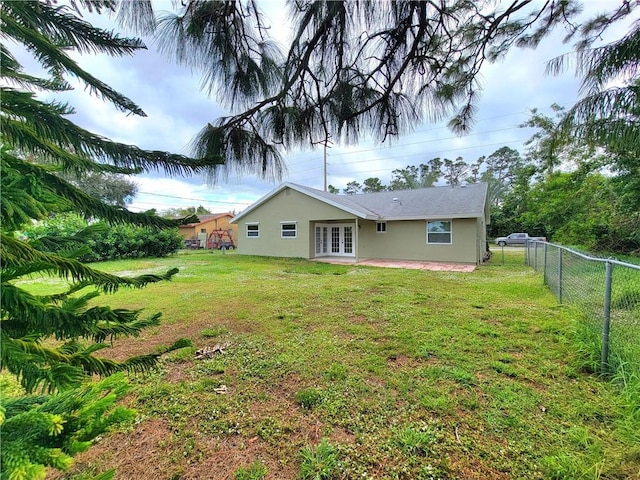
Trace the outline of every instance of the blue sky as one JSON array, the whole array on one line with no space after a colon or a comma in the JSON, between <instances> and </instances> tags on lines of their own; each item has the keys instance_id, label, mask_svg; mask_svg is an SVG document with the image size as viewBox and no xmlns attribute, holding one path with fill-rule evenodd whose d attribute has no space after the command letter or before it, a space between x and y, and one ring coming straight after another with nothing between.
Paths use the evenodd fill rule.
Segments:
<instances>
[{"instance_id":1,"label":"blue sky","mask_svg":"<svg viewBox=\"0 0 640 480\"><path fill-rule=\"evenodd\" d=\"M506 145L524 152L523 143L532 135L532 130L517 127L527 119L533 107L551 116L550 104L569 106L577 100L578 84L571 71L556 77L544 76L545 62L556 56L571 51L571 45L562 45L562 32L555 32L535 50L514 49L499 63L486 65L482 71L483 91L474 129L469 135L458 137L448 130L445 123L416 125L414 133L399 138L390 144L379 145L368 141L349 147L335 145L328 150L328 183L342 189L351 180L363 181L367 177L377 177L388 184L393 169L423 163L435 157L454 158L460 156L469 163ZM130 57L116 59L105 56L83 56L79 63L94 75L138 103L146 113L147 117L128 116L89 94L81 86L61 98L75 107L77 113L70 118L85 128L116 141L133 144L146 149L188 154L188 144L206 124L228 114L201 90L199 73L177 65L168 58L158 53L152 40L144 39L149 49ZM130 206L132 211L202 205L214 212L240 211L277 186L250 175L223 179L215 186L207 185L203 177L167 177L155 175L141 175L133 178L139 187L139 194ZM314 150L285 152L288 174L283 180L323 189L323 149ZM260 2L283 41L287 33L283 2L273 0ZM620 2L611 0L587 0L583 2L585 16L589 17L612 8ZM120 31L104 17L97 18L89 16L88 21ZM610 39L618 38L627 30L620 24L611 34ZM171 9L171 1L158 0L156 10Z\"/></svg>"}]
</instances>

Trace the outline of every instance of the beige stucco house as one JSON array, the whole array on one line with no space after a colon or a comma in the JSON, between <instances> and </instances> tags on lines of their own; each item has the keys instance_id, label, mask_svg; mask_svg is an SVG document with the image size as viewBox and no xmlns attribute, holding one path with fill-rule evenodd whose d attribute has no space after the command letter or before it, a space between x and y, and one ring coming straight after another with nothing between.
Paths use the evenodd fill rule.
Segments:
<instances>
[{"instance_id":1,"label":"beige stucco house","mask_svg":"<svg viewBox=\"0 0 640 480\"><path fill-rule=\"evenodd\" d=\"M452 187L435 187L423 189L392 191L352 195L338 195L291 183L284 183L234 218L231 222L238 225L238 253L267 256L313 258L328 256L351 257L356 261L367 258L480 264L483 260L486 248L486 227L489 222L489 209L487 185L483 183Z\"/></svg>"}]
</instances>

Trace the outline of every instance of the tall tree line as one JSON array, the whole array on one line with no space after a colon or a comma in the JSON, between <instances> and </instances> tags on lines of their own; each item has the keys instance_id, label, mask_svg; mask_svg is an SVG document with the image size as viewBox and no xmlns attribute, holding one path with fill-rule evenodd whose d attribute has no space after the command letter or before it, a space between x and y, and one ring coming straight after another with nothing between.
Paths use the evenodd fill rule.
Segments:
<instances>
[{"instance_id":1,"label":"tall tree line","mask_svg":"<svg viewBox=\"0 0 640 480\"><path fill-rule=\"evenodd\" d=\"M526 148L522 155L516 150L505 146L470 163L459 157L454 160L435 158L425 163L392 170L390 183L386 185L377 177L366 178L362 183L355 180L349 182L342 190L330 186L332 193L351 194L432 187L436 184L454 186L463 183L487 182L492 221L489 227L489 236L500 236L516 231L526 231L534 235L545 236L553 241L594 251L629 254L640 253L640 192L636 189L638 160L631 151L620 157L610 150L590 144L579 144L562 140L562 124L566 110L558 105L552 105L552 116L542 115L538 109L533 109L529 119L520 126L535 128L534 134L525 144Z\"/></svg>"}]
</instances>

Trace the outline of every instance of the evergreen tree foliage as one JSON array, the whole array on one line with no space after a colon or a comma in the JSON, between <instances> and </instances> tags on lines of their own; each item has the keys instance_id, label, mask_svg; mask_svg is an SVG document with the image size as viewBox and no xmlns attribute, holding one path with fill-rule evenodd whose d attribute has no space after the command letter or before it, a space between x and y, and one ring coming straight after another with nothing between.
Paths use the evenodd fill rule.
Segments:
<instances>
[{"instance_id":1,"label":"evergreen tree foliage","mask_svg":"<svg viewBox=\"0 0 640 480\"><path fill-rule=\"evenodd\" d=\"M384 191L386 188L378 177L369 177L363 181L362 190L365 193L370 193Z\"/></svg>"},{"instance_id":2,"label":"evergreen tree foliage","mask_svg":"<svg viewBox=\"0 0 640 480\"><path fill-rule=\"evenodd\" d=\"M582 142L605 147L617 152L626 151L640 159L640 22L636 21L625 36L604 46L594 47L593 43L608 26L631 13L635 5L631 2L624 2L617 10L609 15L601 15L582 25L580 31L582 39L574 53L557 57L548 63L546 71L556 74L566 69L574 58L576 75L582 79L581 90L582 97L564 116L560 125L560 141Z\"/></svg>"},{"instance_id":3,"label":"evergreen tree foliage","mask_svg":"<svg viewBox=\"0 0 640 480\"><path fill-rule=\"evenodd\" d=\"M347 183L346 187L343 189L343 193L349 195L353 195L358 193L362 190L362 186L359 182L355 181L352 181Z\"/></svg>"},{"instance_id":4,"label":"evergreen tree foliage","mask_svg":"<svg viewBox=\"0 0 640 480\"><path fill-rule=\"evenodd\" d=\"M72 76L83 82L89 92L130 114L144 115L143 111L132 101L82 69L72 57L72 52L129 55L145 46L138 40L94 27L81 18L80 9L86 6L97 12L109 12L116 4L106 0L78 1L63 5L48 1L4 2L0 5L1 37L0 58L2 131L0 139L0 230L1 294L0 369L15 376L25 392L21 396L0 395L2 450L1 479L44 479L45 466L67 469L73 455L111 424L129 415L113 405L124 392L123 377L106 378L118 372L145 370L153 366L162 353L187 344L182 340L166 349L115 362L97 354L116 338L138 334L144 329L159 322L160 314L97 305L96 297L101 293L112 293L123 287L141 288L150 283L168 280L177 272L176 268L160 275L144 275L132 278L120 277L89 268L77 259L87 248L71 248L66 240L48 237L46 251L18 233L33 222L63 212L74 212L87 219L100 219L111 224L133 224L157 229L176 226L181 223L146 214L131 213L121 206L109 204L82 191L65 179L63 175L122 174L162 170L169 174L202 173L215 168L217 157L197 160L164 152L142 150L134 146L116 143L81 128L67 118L74 110L66 104L38 99L36 92L59 92L71 88L65 77ZM36 275L61 278L68 286L65 290L41 296L29 292L21 280ZM49 75L43 78L27 74L9 48L17 43L29 51ZM97 384L89 383L94 374L106 379ZM33 163L32 158L45 159L44 163ZM90 235L89 230L77 235Z\"/></svg>"},{"instance_id":5,"label":"evergreen tree foliage","mask_svg":"<svg viewBox=\"0 0 640 480\"><path fill-rule=\"evenodd\" d=\"M276 175L284 170L279 148L312 147L330 141L343 144L357 143L364 134L382 142L408 131L421 122L449 119L449 126L458 133L468 132L472 127L482 88L478 75L485 62L498 60L514 47L535 48L550 31L561 25L568 32L567 41L577 35L585 42L612 23L630 15L638 3L620 0L620 8L582 27L574 20L581 11L579 0L536 2L528 0L477 2L463 0L421 1L297 1L289 3L294 36L282 52L275 46L256 1L219 2L187 0L178 13L164 17L157 35L162 49L190 67L201 70L206 90L227 103L233 114L206 125L193 143L198 156L221 155L229 168L259 170L265 175ZM606 102L622 111L629 105L620 97ZM627 53L633 51L633 38L620 45ZM609 57L612 62L616 54L609 48ZM600 79L608 72L597 71Z\"/></svg>"}]
</instances>

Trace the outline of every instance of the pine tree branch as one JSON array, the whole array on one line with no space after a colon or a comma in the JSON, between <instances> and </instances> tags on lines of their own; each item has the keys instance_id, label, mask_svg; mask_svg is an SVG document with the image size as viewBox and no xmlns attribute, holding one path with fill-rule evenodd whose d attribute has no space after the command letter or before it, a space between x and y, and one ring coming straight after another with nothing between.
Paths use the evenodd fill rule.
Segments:
<instances>
[{"instance_id":1,"label":"pine tree branch","mask_svg":"<svg viewBox=\"0 0 640 480\"><path fill-rule=\"evenodd\" d=\"M177 273L178 269L172 269L162 275L142 275L137 277L129 278L112 275L87 267L82 263L76 260L61 257L57 255L40 252L23 242L1 232L0 237L0 260L3 264L3 269L20 268L26 263L37 262L45 266L41 271L58 275L76 282L88 281L94 284L102 291L106 293L112 293L125 286L139 288L151 283L168 280Z\"/></svg>"},{"instance_id":2,"label":"pine tree branch","mask_svg":"<svg viewBox=\"0 0 640 480\"><path fill-rule=\"evenodd\" d=\"M79 31L69 30L55 31L56 21L65 22L69 17L40 2L3 2L0 8L0 19L3 37L8 37L20 42L37 56L38 61L58 75L60 71L74 75L85 83L91 93L111 102L120 110L143 116L147 116L136 104L81 68L68 56L63 51L58 44L53 44L45 34L49 34L58 40L64 42L80 51L97 51L112 54L126 54L144 47L141 42L117 38L84 22L75 24ZM56 38L58 34L62 38Z\"/></svg>"},{"instance_id":3,"label":"pine tree branch","mask_svg":"<svg viewBox=\"0 0 640 480\"><path fill-rule=\"evenodd\" d=\"M59 204L74 205L77 212L87 218L99 218L111 223L123 223L162 228L168 228L175 227L183 223L189 223L193 217L177 220L172 220L143 213L133 213L122 207L108 205L97 199L88 195L64 180L51 173L44 167L40 165L27 163L15 157L6 155L1 162L19 174L40 184L47 193L56 197Z\"/></svg>"}]
</instances>

